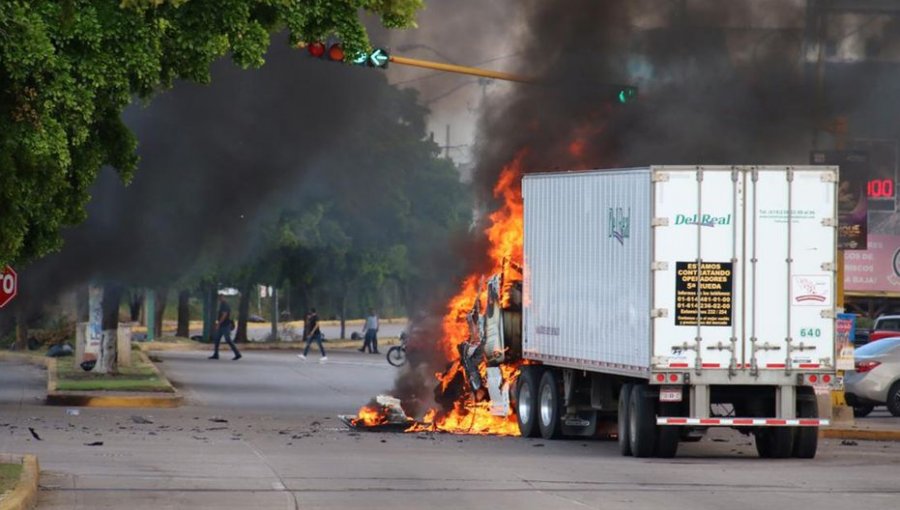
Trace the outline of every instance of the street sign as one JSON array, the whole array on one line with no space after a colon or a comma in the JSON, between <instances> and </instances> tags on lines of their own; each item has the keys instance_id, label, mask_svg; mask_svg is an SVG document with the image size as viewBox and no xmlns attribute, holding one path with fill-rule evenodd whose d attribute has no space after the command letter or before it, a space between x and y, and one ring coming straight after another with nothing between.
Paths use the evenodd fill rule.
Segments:
<instances>
[{"instance_id":1,"label":"street sign","mask_svg":"<svg viewBox=\"0 0 900 510\"><path fill-rule=\"evenodd\" d=\"M369 56L369 63L372 67L383 68L387 68L390 58L389 53L385 49L379 48L375 48Z\"/></svg>"},{"instance_id":2,"label":"street sign","mask_svg":"<svg viewBox=\"0 0 900 510\"><path fill-rule=\"evenodd\" d=\"M13 269L13 268L7 265L0 275L0 308L2 308L10 302L17 295L17 274Z\"/></svg>"}]
</instances>

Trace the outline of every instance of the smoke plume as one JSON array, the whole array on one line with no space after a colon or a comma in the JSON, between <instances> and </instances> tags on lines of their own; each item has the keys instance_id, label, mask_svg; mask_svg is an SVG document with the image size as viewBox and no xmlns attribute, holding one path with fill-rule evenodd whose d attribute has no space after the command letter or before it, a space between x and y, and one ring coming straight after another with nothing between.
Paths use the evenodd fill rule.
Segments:
<instances>
[{"instance_id":1,"label":"smoke plume","mask_svg":"<svg viewBox=\"0 0 900 510\"><path fill-rule=\"evenodd\" d=\"M897 126L883 123L870 131L872 117L885 115L882 109L897 110L900 103L880 98L876 107L868 94L897 76L896 65L876 75L838 64L823 63L824 92L818 93L815 62L806 59L805 1L680 1L568 0L552 2L534 0L515 3L526 24L516 50L531 57L515 73L535 77L535 83L515 85L507 96L488 104L479 122L475 183L485 209L491 210L491 192L503 167L521 153L525 172L642 166L654 164L808 164L816 124L835 115L849 115L857 137L897 138ZM443 371L448 360L433 355L401 376L396 389L400 397L420 403L434 387L433 371ZM618 105L612 92L618 84L636 85L640 89L636 100ZM422 346L441 336L439 325L420 331ZM482 229L477 229L469 249L484 258ZM477 273L484 259L470 263L470 272ZM819 138L820 148L831 148L832 140Z\"/></svg>"},{"instance_id":2,"label":"smoke plume","mask_svg":"<svg viewBox=\"0 0 900 510\"><path fill-rule=\"evenodd\" d=\"M386 78L377 71L315 61L277 37L261 70L245 71L225 59L213 65L211 86L183 83L154 99L150 105L132 107L124 116L139 140L140 165L133 182L126 186L111 169L104 169L93 188L86 222L65 232L63 250L20 270L22 288L16 304L23 308L39 307L58 293L87 282L119 282L137 285L173 284L190 270L207 266L226 267L241 261L257 247L258 227L263 218L283 204L303 199L314 193L328 193L315 185L315 176L329 170L322 160L328 153L337 151L366 115L378 105L386 88ZM362 190L378 175L369 168L362 168L345 178L358 181Z\"/></svg>"}]
</instances>

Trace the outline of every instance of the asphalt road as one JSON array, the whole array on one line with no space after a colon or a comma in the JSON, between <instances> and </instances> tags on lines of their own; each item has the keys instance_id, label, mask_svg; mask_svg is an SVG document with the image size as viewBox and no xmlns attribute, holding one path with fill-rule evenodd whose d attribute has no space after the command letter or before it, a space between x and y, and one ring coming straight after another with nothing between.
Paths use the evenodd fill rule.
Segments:
<instances>
[{"instance_id":1,"label":"asphalt road","mask_svg":"<svg viewBox=\"0 0 900 510\"><path fill-rule=\"evenodd\" d=\"M259 508L263 509L330 508L400 509L404 508L625 509L815 508L819 509L896 508L900 493L900 444L861 441L843 446L839 440L823 440L816 460L758 460L751 440L730 431L719 431L698 443L682 445L677 458L669 460L621 458L614 442L573 440L551 441L515 438L352 432L340 425L335 415L351 412L381 390L389 388L396 372L379 357L354 353L329 353L330 363L300 362L292 353L250 352L239 362L206 360L202 353L161 353L161 368L185 391L190 404L174 410L117 410L81 409L78 417L67 414L66 409L41 406L44 371L33 367L0 363L0 451L38 453L42 468L40 509L101 508L157 509L166 508ZM33 427L43 440L34 440L27 428ZM101 440L103 446L87 446Z\"/></svg>"}]
</instances>

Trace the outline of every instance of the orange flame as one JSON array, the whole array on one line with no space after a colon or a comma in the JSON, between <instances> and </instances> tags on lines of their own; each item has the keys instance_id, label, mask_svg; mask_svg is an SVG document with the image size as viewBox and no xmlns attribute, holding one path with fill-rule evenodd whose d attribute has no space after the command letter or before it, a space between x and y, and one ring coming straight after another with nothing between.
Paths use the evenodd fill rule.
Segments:
<instances>
[{"instance_id":1,"label":"orange flame","mask_svg":"<svg viewBox=\"0 0 900 510\"><path fill-rule=\"evenodd\" d=\"M352 424L355 426L362 425L369 427L380 425L387 423L387 415L382 408L373 406L364 406L358 411L356 419L352 420Z\"/></svg>"},{"instance_id":2,"label":"orange flame","mask_svg":"<svg viewBox=\"0 0 900 510\"><path fill-rule=\"evenodd\" d=\"M485 232L490 245L488 253L491 264L488 274L502 274L504 284L501 290L501 305L506 306L509 301L509 291L512 284L510 269L520 273L523 260L523 203L521 193L522 162L525 153L521 152L503 170L494 189L494 196L502 201L501 207L489 216L490 224ZM486 434L519 436L516 414L512 411L506 416L491 415L490 402L478 401L467 389L449 410L429 409L422 420L408 428L406 432L435 431L464 434ZM471 330L466 318L477 302L484 303L482 275L478 272L465 278L458 293L449 301L442 323L441 351L451 363L445 372L435 374L441 393L446 392L459 373L468 378L459 356L459 346L470 340ZM376 426L387 422L386 410L367 406L360 409L354 425ZM522 360L500 366L503 384L513 387ZM487 380L487 365L482 359L477 367L483 380Z\"/></svg>"},{"instance_id":3,"label":"orange flame","mask_svg":"<svg viewBox=\"0 0 900 510\"><path fill-rule=\"evenodd\" d=\"M501 305L506 306L509 300L509 290L512 280L509 276L510 269L522 267L524 234L523 225L523 204L521 190L522 163L525 153L521 152L502 171L493 191L495 197L502 201L501 207L489 216L490 223L485 232L489 242L488 254L491 264L488 274L502 273L504 284L501 296ZM453 409L441 411L430 409L421 423L411 427L408 431L441 431L455 433L474 434L519 435L516 416L513 412L506 416L496 416L490 413L489 402L477 402L469 394L454 402ZM458 374L465 371L459 359L458 346L470 339L470 330L465 318L477 301L483 299L481 274L473 274L465 278L458 293L450 300L442 325L441 348L448 360L454 360L446 372L435 374L443 393ZM501 372L504 383L511 387L518 373L520 361L513 364L501 365ZM486 364L482 361L477 368L486 381Z\"/></svg>"}]
</instances>

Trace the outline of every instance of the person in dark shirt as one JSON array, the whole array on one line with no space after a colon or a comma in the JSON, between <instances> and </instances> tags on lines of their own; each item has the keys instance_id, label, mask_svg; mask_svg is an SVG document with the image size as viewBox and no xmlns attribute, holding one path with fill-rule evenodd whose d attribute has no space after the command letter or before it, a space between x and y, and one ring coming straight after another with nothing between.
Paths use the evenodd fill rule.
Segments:
<instances>
[{"instance_id":1,"label":"person in dark shirt","mask_svg":"<svg viewBox=\"0 0 900 510\"><path fill-rule=\"evenodd\" d=\"M306 317L304 329L306 338L306 345L303 354L296 355L302 360L306 360L311 345L313 341L317 342L319 348L321 353L321 357L320 362L324 362L328 360L322 343L322 335L319 326L319 319L315 308L311 308Z\"/></svg>"},{"instance_id":2,"label":"person in dark shirt","mask_svg":"<svg viewBox=\"0 0 900 510\"><path fill-rule=\"evenodd\" d=\"M234 355L233 360L239 360L242 356L231 338L231 333L234 328L234 322L231 316L231 310L224 294L220 293L220 302L213 336L214 340L214 353L208 359L219 359L219 348L222 337L224 336Z\"/></svg>"}]
</instances>

